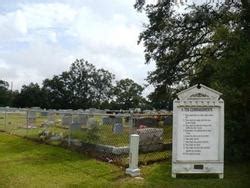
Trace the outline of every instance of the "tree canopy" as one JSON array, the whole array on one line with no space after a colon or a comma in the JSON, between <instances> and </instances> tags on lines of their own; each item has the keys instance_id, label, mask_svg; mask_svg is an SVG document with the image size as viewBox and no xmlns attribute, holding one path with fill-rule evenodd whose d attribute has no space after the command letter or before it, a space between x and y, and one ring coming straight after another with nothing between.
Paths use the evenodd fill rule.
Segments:
<instances>
[{"instance_id":1,"label":"tree canopy","mask_svg":"<svg viewBox=\"0 0 250 188\"><path fill-rule=\"evenodd\" d=\"M142 95L143 87L136 83L131 79L127 79L116 81L116 85L114 85L115 81L115 75L104 69L97 69L94 65L83 59L76 59L71 65L69 70L65 71L58 75L55 75L51 78L45 79L41 87L36 83L32 83L28 85L23 85L20 92L13 92L8 89L9 86L7 82L0 80L0 106L31 107L40 107L50 109L83 109L92 108L109 109L107 108L116 109L127 109L135 107L140 107L146 101Z\"/></svg>"},{"instance_id":2,"label":"tree canopy","mask_svg":"<svg viewBox=\"0 0 250 188\"><path fill-rule=\"evenodd\" d=\"M143 97L142 96L143 87L136 83L131 79L123 79L121 80L116 82L116 86L114 86L113 91L114 98L113 102L116 104L116 108L128 110L130 108L137 108L142 106L144 102L145 102Z\"/></svg>"},{"instance_id":3,"label":"tree canopy","mask_svg":"<svg viewBox=\"0 0 250 188\"><path fill-rule=\"evenodd\" d=\"M108 71L103 69L96 69L96 67L83 59L77 60L70 66L70 71L64 72L60 75L56 75L51 79L46 79L43 84L44 84L44 90L47 91L48 95L51 105L55 108L68 108L77 109L81 108L85 109L87 108L94 107L99 108L101 104L105 101L110 99L110 94L112 87L112 82L115 76Z\"/></svg>"},{"instance_id":4,"label":"tree canopy","mask_svg":"<svg viewBox=\"0 0 250 188\"><path fill-rule=\"evenodd\" d=\"M8 82L4 81L5 80L0 80L0 106L6 106L10 105L11 101L11 98L10 93L8 89L9 85Z\"/></svg>"},{"instance_id":5,"label":"tree canopy","mask_svg":"<svg viewBox=\"0 0 250 188\"><path fill-rule=\"evenodd\" d=\"M19 94L15 97L14 102L15 106L22 107L45 107L46 105L46 97L44 93L40 87L37 83L31 83L28 85L23 85L21 90Z\"/></svg>"},{"instance_id":6,"label":"tree canopy","mask_svg":"<svg viewBox=\"0 0 250 188\"><path fill-rule=\"evenodd\" d=\"M186 87L198 83L202 83L215 89L222 92L226 106L225 111L226 147L226 155L227 159L237 159L239 158L250 159L250 150L246 146L250 144L248 137L250 134L250 84L249 80L250 70L250 58L249 54L250 50L249 10L249 2L242 0L241 3L228 2L215 6L208 4L190 6L186 12L181 14L172 9L169 1L161 1L154 5L145 5L143 1L138 0L135 7L146 12L149 22L145 27L140 36L139 41L144 43L145 49L145 57L146 63L156 63L156 69L149 73L147 80L151 84L155 86L155 90L150 96L152 103L154 98L168 97L172 89L171 97L182 87ZM164 104L168 106L167 99Z\"/></svg>"}]
</instances>

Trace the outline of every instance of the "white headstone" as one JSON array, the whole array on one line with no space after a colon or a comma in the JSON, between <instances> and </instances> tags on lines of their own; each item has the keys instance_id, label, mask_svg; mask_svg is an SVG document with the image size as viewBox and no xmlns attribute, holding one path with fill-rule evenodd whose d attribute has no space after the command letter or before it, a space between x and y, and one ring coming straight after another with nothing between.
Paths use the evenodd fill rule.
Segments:
<instances>
[{"instance_id":1,"label":"white headstone","mask_svg":"<svg viewBox=\"0 0 250 188\"><path fill-rule=\"evenodd\" d=\"M34 111L28 111L28 128L34 128L36 119L36 112Z\"/></svg>"},{"instance_id":2,"label":"white headstone","mask_svg":"<svg viewBox=\"0 0 250 188\"><path fill-rule=\"evenodd\" d=\"M56 116L55 112L51 111L49 111L48 114L48 121L50 122L54 122L55 120L55 114Z\"/></svg>"},{"instance_id":3,"label":"white headstone","mask_svg":"<svg viewBox=\"0 0 250 188\"><path fill-rule=\"evenodd\" d=\"M126 169L126 174L128 174L134 177L140 175L140 169L138 167L139 145L139 135L135 134L131 134L130 137L129 155L129 168Z\"/></svg>"},{"instance_id":4,"label":"white headstone","mask_svg":"<svg viewBox=\"0 0 250 188\"><path fill-rule=\"evenodd\" d=\"M203 85L196 85L177 94L179 98L174 100L173 109L173 143L172 166L172 177L176 177L176 174L209 173L219 174L219 178L223 178L224 168L224 101L220 99L221 93L214 90Z\"/></svg>"}]
</instances>

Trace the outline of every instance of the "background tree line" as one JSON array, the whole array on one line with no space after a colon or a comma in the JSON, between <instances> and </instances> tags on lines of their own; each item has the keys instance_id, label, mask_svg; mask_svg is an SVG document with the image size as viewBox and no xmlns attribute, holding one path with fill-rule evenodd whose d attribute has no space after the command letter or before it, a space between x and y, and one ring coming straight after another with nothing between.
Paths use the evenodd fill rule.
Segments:
<instances>
[{"instance_id":1,"label":"background tree line","mask_svg":"<svg viewBox=\"0 0 250 188\"><path fill-rule=\"evenodd\" d=\"M82 59L77 59L71 66L69 70L61 73L60 75L56 75L50 79L48 78L44 80L41 87L36 83L31 83L28 85L23 85L20 92L16 91L13 92L9 90L9 85L6 81L0 80L0 106L27 107L33 107L35 106L50 109L85 109L89 108L112 109L125 109L141 107L144 108L149 107L148 102L142 95L144 87L136 83L131 79L123 79L115 82L115 76L107 70L102 69L98 69L92 64Z\"/></svg>"}]
</instances>

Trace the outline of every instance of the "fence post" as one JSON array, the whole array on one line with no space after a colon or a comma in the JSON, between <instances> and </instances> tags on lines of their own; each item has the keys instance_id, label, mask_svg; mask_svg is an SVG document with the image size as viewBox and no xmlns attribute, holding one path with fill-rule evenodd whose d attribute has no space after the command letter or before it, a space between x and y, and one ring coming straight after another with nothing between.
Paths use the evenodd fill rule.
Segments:
<instances>
[{"instance_id":1,"label":"fence post","mask_svg":"<svg viewBox=\"0 0 250 188\"><path fill-rule=\"evenodd\" d=\"M5 108L5 117L4 128L6 132L7 130L6 131L7 122L7 108Z\"/></svg>"},{"instance_id":2,"label":"fence post","mask_svg":"<svg viewBox=\"0 0 250 188\"><path fill-rule=\"evenodd\" d=\"M71 122L68 129L69 133L68 134L68 148L71 144L71 132L73 121L73 112L71 115Z\"/></svg>"},{"instance_id":3,"label":"fence post","mask_svg":"<svg viewBox=\"0 0 250 188\"><path fill-rule=\"evenodd\" d=\"M130 113L130 123L129 121L130 125L129 135L130 133L130 135L135 133L134 128L134 118L133 113Z\"/></svg>"},{"instance_id":4,"label":"fence post","mask_svg":"<svg viewBox=\"0 0 250 188\"><path fill-rule=\"evenodd\" d=\"M131 134L130 136L129 157L129 168L126 169L126 174L128 174L134 177L135 176L139 176L140 174L140 169L138 167L138 162L139 146L139 135L137 134Z\"/></svg>"},{"instance_id":5,"label":"fence post","mask_svg":"<svg viewBox=\"0 0 250 188\"><path fill-rule=\"evenodd\" d=\"M28 133L29 123L29 109L27 109L26 112L26 137L28 137Z\"/></svg>"}]
</instances>

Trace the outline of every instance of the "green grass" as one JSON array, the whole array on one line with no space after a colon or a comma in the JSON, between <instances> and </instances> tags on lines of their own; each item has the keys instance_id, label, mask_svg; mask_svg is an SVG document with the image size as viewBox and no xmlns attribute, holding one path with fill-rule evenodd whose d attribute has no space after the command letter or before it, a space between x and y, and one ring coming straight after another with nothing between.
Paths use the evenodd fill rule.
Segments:
<instances>
[{"instance_id":1,"label":"green grass","mask_svg":"<svg viewBox=\"0 0 250 188\"><path fill-rule=\"evenodd\" d=\"M213 175L180 176L176 179L171 179L171 166L169 161L141 167L142 175L143 179L136 179L124 175L124 170L116 166L89 158L78 153L63 149L63 148L35 143L12 135L8 135L0 132L0 187L8 188L23 187L27 188L32 187L130 187L166 187L187 188L191 187L218 188L223 187L228 188L232 187L233 188L250 187L249 179L250 175L250 163L240 162L237 164L225 164L225 177L222 181Z\"/></svg>"},{"instance_id":2,"label":"green grass","mask_svg":"<svg viewBox=\"0 0 250 188\"><path fill-rule=\"evenodd\" d=\"M95 185L100 187L109 185L112 180L122 175L122 172L119 167L115 166L95 160L65 149L57 147L39 144L16 137L0 133L0 187L49 187L74 186Z\"/></svg>"}]
</instances>

